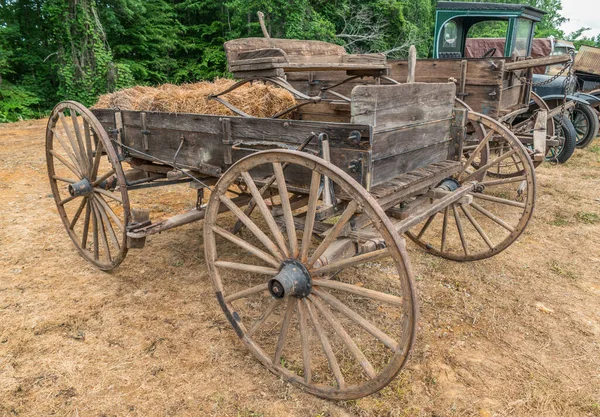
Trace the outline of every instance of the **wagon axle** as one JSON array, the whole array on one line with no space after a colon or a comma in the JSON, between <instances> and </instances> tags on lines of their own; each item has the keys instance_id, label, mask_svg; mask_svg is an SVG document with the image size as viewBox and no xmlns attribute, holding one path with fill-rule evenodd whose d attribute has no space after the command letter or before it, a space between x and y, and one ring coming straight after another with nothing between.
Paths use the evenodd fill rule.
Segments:
<instances>
[{"instance_id":1,"label":"wagon axle","mask_svg":"<svg viewBox=\"0 0 600 417\"><path fill-rule=\"evenodd\" d=\"M280 271L274 278L269 281L268 286L269 291L272 296L277 299L281 299L285 297L293 296L300 297L307 297L310 293L312 287L310 274L303 264L296 260L290 259L283 262Z\"/></svg>"}]
</instances>

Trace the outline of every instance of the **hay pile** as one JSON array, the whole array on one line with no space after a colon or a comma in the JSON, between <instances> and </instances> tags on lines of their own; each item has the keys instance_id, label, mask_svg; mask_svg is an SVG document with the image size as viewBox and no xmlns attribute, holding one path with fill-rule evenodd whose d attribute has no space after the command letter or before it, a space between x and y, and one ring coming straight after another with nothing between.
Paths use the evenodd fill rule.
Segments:
<instances>
[{"instance_id":1,"label":"hay pile","mask_svg":"<svg viewBox=\"0 0 600 417\"><path fill-rule=\"evenodd\" d=\"M139 86L100 96L99 101L91 108L111 108L125 110L156 111L172 113L188 113L222 115L235 115L228 108L216 101L207 99L208 95L220 93L234 84L235 80L223 79L217 79L213 82L203 82L180 85L166 84L156 87L147 87ZM256 82L252 84L246 84L231 92L221 97L239 109L254 117L269 117L295 104L295 99L287 90L277 87Z\"/></svg>"}]
</instances>

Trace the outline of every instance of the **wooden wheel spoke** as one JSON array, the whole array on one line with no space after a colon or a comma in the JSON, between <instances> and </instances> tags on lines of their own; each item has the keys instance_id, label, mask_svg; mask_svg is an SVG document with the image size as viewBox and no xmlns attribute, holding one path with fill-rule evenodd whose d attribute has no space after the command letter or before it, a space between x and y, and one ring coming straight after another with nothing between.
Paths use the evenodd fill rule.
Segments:
<instances>
[{"instance_id":1,"label":"wooden wheel spoke","mask_svg":"<svg viewBox=\"0 0 600 417\"><path fill-rule=\"evenodd\" d=\"M98 193L114 200L122 204L123 204L123 201L121 197L117 193L106 190L96 187L94 189L94 193Z\"/></svg>"},{"instance_id":2,"label":"wooden wheel spoke","mask_svg":"<svg viewBox=\"0 0 600 417\"><path fill-rule=\"evenodd\" d=\"M293 297L288 297L286 309L282 324L279 335L274 356L273 363L277 366L281 360L281 356L286 343L288 333L292 317L296 307L296 299Z\"/></svg>"},{"instance_id":3,"label":"wooden wheel spoke","mask_svg":"<svg viewBox=\"0 0 600 417\"><path fill-rule=\"evenodd\" d=\"M95 260L99 260L99 245L98 228L98 224L99 220L96 214L95 210L93 210L93 204L90 203L90 207L92 208L91 213L92 211L92 223L93 229L92 227L93 245L93 252L94 258Z\"/></svg>"},{"instance_id":4,"label":"wooden wheel spoke","mask_svg":"<svg viewBox=\"0 0 600 417\"><path fill-rule=\"evenodd\" d=\"M89 165L90 163L87 157L87 153L84 145L82 133L80 127L75 110L70 109L70 112L73 126L78 146L80 155L81 155L82 167L86 172L89 172L90 167Z\"/></svg>"},{"instance_id":5,"label":"wooden wheel spoke","mask_svg":"<svg viewBox=\"0 0 600 417\"><path fill-rule=\"evenodd\" d=\"M319 297L329 304L335 309L353 321L393 351L396 352L398 344L395 340L386 334L370 322L348 307L342 302L332 295L320 289L320 290L313 289L313 294Z\"/></svg>"},{"instance_id":6,"label":"wooden wheel spoke","mask_svg":"<svg viewBox=\"0 0 600 417\"><path fill-rule=\"evenodd\" d=\"M339 364L334 354L326 334L317 315L306 298L301 299L304 304L318 336L324 351L330 367L333 373L339 388L344 388L345 384L345 381L340 369Z\"/></svg>"},{"instance_id":7,"label":"wooden wheel spoke","mask_svg":"<svg viewBox=\"0 0 600 417\"><path fill-rule=\"evenodd\" d=\"M462 204L460 206L463 212L467 218L485 242L488 247L493 250L494 246L492 242L468 209L466 205Z\"/></svg>"},{"instance_id":8,"label":"wooden wheel spoke","mask_svg":"<svg viewBox=\"0 0 600 417\"><path fill-rule=\"evenodd\" d=\"M348 258L332 262L316 269L311 273L314 275L321 275L327 273L333 272L350 267L384 258L389 256L389 250L386 248L358 255Z\"/></svg>"},{"instance_id":9,"label":"wooden wheel spoke","mask_svg":"<svg viewBox=\"0 0 600 417\"><path fill-rule=\"evenodd\" d=\"M501 155L495 159L479 168L475 171L463 179L463 182L466 182L475 177L479 174L484 172L488 170L491 166L498 165L498 173L500 173L500 163L505 159L516 153L517 152L516 148Z\"/></svg>"},{"instance_id":10,"label":"wooden wheel spoke","mask_svg":"<svg viewBox=\"0 0 600 417\"><path fill-rule=\"evenodd\" d=\"M79 197L77 196L69 196L62 200L57 203L61 206L63 206L67 203Z\"/></svg>"},{"instance_id":11,"label":"wooden wheel spoke","mask_svg":"<svg viewBox=\"0 0 600 417\"><path fill-rule=\"evenodd\" d=\"M307 264L310 269L314 264L330 245L335 241L342 231L345 226L353 215L358 207L358 203L354 200L353 200L348 203L348 205L342 214L339 219L333 227L329 229L325 238L320 244L312 255Z\"/></svg>"},{"instance_id":12,"label":"wooden wheel spoke","mask_svg":"<svg viewBox=\"0 0 600 417\"><path fill-rule=\"evenodd\" d=\"M289 252L282 233L281 233L277 224L274 219L270 210L269 210L256 185L248 172L243 172L241 175L252 194L257 208L258 208L267 224L270 231L281 252L287 257L289 257Z\"/></svg>"},{"instance_id":13,"label":"wooden wheel spoke","mask_svg":"<svg viewBox=\"0 0 600 417\"><path fill-rule=\"evenodd\" d=\"M261 242L267 249L269 249L276 259L281 260L284 258L278 246L246 215L233 201L224 195L220 195L220 200L228 209L234 213L238 218Z\"/></svg>"},{"instance_id":14,"label":"wooden wheel spoke","mask_svg":"<svg viewBox=\"0 0 600 417\"><path fill-rule=\"evenodd\" d=\"M483 140L479 143L466 162L462 167L460 173L459 171L458 178L465 172L467 168L469 168L475 159L477 155L481 153L481 152L488 143L495 131L490 130L486 135Z\"/></svg>"},{"instance_id":15,"label":"wooden wheel spoke","mask_svg":"<svg viewBox=\"0 0 600 417\"><path fill-rule=\"evenodd\" d=\"M480 193L471 193L471 195L475 198L481 199L497 203L515 207L523 208L527 207L525 203L515 201L502 198L484 194Z\"/></svg>"},{"instance_id":16,"label":"wooden wheel spoke","mask_svg":"<svg viewBox=\"0 0 600 417\"><path fill-rule=\"evenodd\" d=\"M526 177L527 176L523 175L522 176L512 177L503 179L493 180L488 180L478 183L487 187L490 186L494 186L501 185L518 182L526 181Z\"/></svg>"},{"instance_id":17,"label":"wooden wheel spoke","mask_svg":"<svg viewBox=\"0 0 600 417\"><path fill-rule=\"evenodd\" d=\"M52 175L52 178L55 180L67 183L72 184L78 181L70 179L69 178L61 177L56 175Z\"/></svg>"},{"instance_id":18,"label":"wooden wheel spoke","mask_svg":"<svg viewBox=\"0 0 600 417\"><path fill-rule=\"evenodd\" d=\"M463 249L466 256L469 256L468 243L467 243L462 224L458 211L456 207L456 204L453 204L452 207L453 212L457 228Z\"/></svg>"},{"instance_id":19,"label":"wooden wheel spoke","mask_svg":"<svg viewBox=\"0 0 600 417\"><path fill-rule=\"evenodd\" d=\"M116 250L120 250L121 246L116 235L113 227L104 208L101 204L96 201L96 207L99 212L101 216L102 221L110 237L114 247Z\"/></svg>"},{"instance_id":20,"label":"wooden wheel spoke","mask_svg":"<svg viewBox=\"0 0 600 417\"><path fill-rule=\"evenodd\" d=\"M227 261L215 261L214 264L215 266L228 269L232 269L242 271L256 273L260 274L273 276L277 275L278 271L277 269L259 266Z\"/></svg>"},{"instance_id":21,"label":"wooden wheel spoke","mask_svg":"<svg viewBox=\"0 0 600 417\"><path fill-rule=\"evenodd\" d=\"M437 211L434 215L430 216L422 228L417 236L417 239L421 239L422 237L428 229L431 224L437 215L438 213Z\"/></svg>"},{"instance_id":22,"label":"wooden wheel spoke","mask_svg":"<svg viewBox=\"0 0 600 417\"><path fill-rule=\"evenodd\" d=\"M80 216L88 201L88 197L87 196L82 199L82 200L79 207L78 208L70 223L69 228L71 230L73 230L75 225L79 219Z\"/></svg>"},{"instance_id":23,"label":"wooden wheel spoke","mask_svg":"<svg viewBox=\"0 0 600 417\"><path fill-rule=\"evenodd\" d=\"M276 307L281 303L281 299L276 299L271 301L271 302L267 308L244 335L244 337L251 338L260 328L264 323L268 317L272 314Z\"/></svg>"},{"instance_id":24,"label":"wooden wheel spoke","mask_svg":"<svg viewBox=\"0 0 600 417\"><path fill-rule=\"evenodd\" d=\"M88 122L84 117L83 119L84 133L86 148L87 153L86 158L90 163L91 164L93 160L92 149L92 143L91 138L90 127ZM91 175L91 172L92 166L90 166L90 171L88 171L88 174Z\"/></svg>"},{"instance_id":25,"label":"wooden wheel spoke","mask_svg":"<svg viewBox=\"0 0 600 417\"><path fill-rule=\"evenodd\" d=\"M106 212L111 218L116 225L118 229L122 232L125 230L124 226L122 222L110 206L104 199L101 194L96 194L95 197L96 201L103 207Z\"/></svg>"},{"instance_id":26,"label":"wooden wheel spoke","mask_svg":"<svg viewBox=\"0 0 600 417\"><path fill-rule=\"evenodd\" d=\"M76 157L78 167L80 168L82 172L86 172L86 168L84 158L84 154L81 149L75 136L65 117L63 112L59 112L59 118L66 134L73 151L73 155ZM74 109L69 111L74 112Z\"/></svg>"},{"instance_id":27,"label":"wooden wheel spoke","mask_svg":"<svg viewBox=\"0 0 600 417\"><path fill-rule=\"evenodd\" d=\"M52 131L55 137L61 145L67 156L71 161L73 165L72 166L76 168L79 177L84 177L84 171L81 167L80 162L76 156L74 152L74 148L70 147L64 139L61 134L59 134L55 127ZM60 161L66 164L63 160ZM57 157L57 159L61 159Z\"/></svg>"},{"instance_id":28,"label":"wooden wheel spoke","mask_svg":"<svg viewBox=\"0 0 600 417\"><path fill-rule=\"evenodd\" d=\"M471 206L482 214L489 218L512 233L515 229L513 227L509 225L501 219L484 208L473 202Z\"/></svg>"},{"instance_id":29,"label":"wooden wheel spoke","mask_svg":"<svg viewBox=\"0 0 600 417\"><path fill-rule=\"evenodd\" d=\"M99 210L95 202L91 200L92 207L95 213L97 220L97 225L100 232L100 239L104 248L106 257L109 262L112 262L112 259L108 240L106 234L104 222Z\"/></svg>"},{"instance_id":30,"label":"wooden wheel spoke","mask_svg":"<svg viewBox=\"0 0 600 417\"><path fill-rule=\"evenodd\" d=\"M449 215L449 207L446 207L444 213L443 224L442 228L441 243L440 250L442 253L444 252L447 238L447 230Z\"/></svg>"},{"instance_id":31,"label":"wooden wheel spoke","mask_svg":"<svg viewBox=\"0 0 600 417\"><path fill-rule=\"evenodd\" d=\"M257 293L268 290L268 283L263 283L244 290L235 293L225 297L224 299L226 303L232 302L239 299L248 297Z\"/></svg>"},{"instance_id":32,"label":"wooden wheel spoke","mask_svg":"<svg viewBox=\"0 0 600 417\"><path fill-rule=\"evenodd\" d=\"M300 300L302 299L297 299L298 306L299 322L299 328L301 340L302 353L303 359L303 367L304 377L305 383L310 384L312 376L311 371L311 358L309 346L309 331L307 323L307 314L305 310L305 304Z\"/></svg>"},{"instance_id":33,"label":"wooden wheel spoke","mask_svg":"<svg viewBox=\"0 0 600 417\"><path fill-rule=\"evenodd\" d=\"M90 175L90 179L94 181L97 176L97 175L99 168L103 151L104 146L102 141L94 135L96 138L96 148L94 157L94 161Z\"/></svg>"},{"instance_id":34,"label":"wooden wheel spoke","mask_svg":"<svg viewBox=\"0 0 600 417\"><path fill-rule=\"evenodd\" d=\"M305 220L302 243L301 244L301 252L300 256L301 262L306 262L311 242L313 229L316 215L316 211L319 197L319 192L321 175L317 171L313 171L312 174L311 183L309 193L309 198Z\"/></svg>"},{"instance_id":35,"label":"wooden wheel spoke","mask_svg":"<svg viewBox=\"0 0 600 417\"><path fill-rule=\"evenodd\" d=\"M327 288L341 291L368 298L372 300L378 301L397 306L402 306L403 302L402 298L392 295L346 283L338 281L325 279L313 278L312 282L314 286Z\"/></svg>"},{"instance_id":36,"label":"wooden wheel spoke","mask_svg":"<svg viewBox=\"0 0 600 417\"><path fill-rule=\"evenodd\" d=\"M316 297L309 295L309 299L317 308L321 314L331 326L361 366L365 371L369 378L375 378L377 374L374 368L370 362L341 324L334 316L330 309L325 305Z\"/></svg>"},{"instance_id":37,"label":"wooden wheel spoke","mask_svg":"<svg viewBox=\"0 0 600 417\"><path fill-rule=\"evenodd\" d=\"M52 156L58 160L74 174L78 177L83 179L83 176L80 170L70 163L54 150L52 149L48 151Z\"/></svg>"},{"instance_id":38,"label":"wooden wheel spoke","mask_svg":"<svg viewBox=\"0 0 600 417\"><path fill-rule=\"evenodd\" d=\"M271 265L276 268L280 268L280 262L272 256L253 245L222 228L218 226L213 226L213 231L243 249L253 254Z\"/></svg>"},{"instance_id":39,"label":"wooden wheel spoke","mask_svg":"<svg viewBox=\"0 0 600 417\"><path fill-rule=\"evenodd\" d=\"M95 187L96 187L106 180L110 177L114 175L116 171L115 170L113 167L111 170L104 174L103 175L92 182L92 186Z\"/></svg>"},{"instance_id":40,"label":"wooden wheel spoke","mask_svg":"<svg viewBox=\"0 0 600 417\"><path fill-rule=\"evenodd\" d=\"M86 206L86 212L84 220L84 223L82 235L82 241L81 246L85 251L87 244L87 239L89 231L90 220L91 212L91 204L88 203Z\"/></svg>"},{"instance_id":41,"label":"wooden wheel spoke","mask_svg":"<svg viewBox=\"0 0 600 417\"><path fill-rule=\"evenodd\" d=\"M288 193L284 175L282 167L280 163L275 162L272 165L278 188L282 207L285 225L288 237L290 253L292 257L297 258L298 256L298 248L296 230L294 223L294 218L288 195Z\"/></svg>"}]
</instances>

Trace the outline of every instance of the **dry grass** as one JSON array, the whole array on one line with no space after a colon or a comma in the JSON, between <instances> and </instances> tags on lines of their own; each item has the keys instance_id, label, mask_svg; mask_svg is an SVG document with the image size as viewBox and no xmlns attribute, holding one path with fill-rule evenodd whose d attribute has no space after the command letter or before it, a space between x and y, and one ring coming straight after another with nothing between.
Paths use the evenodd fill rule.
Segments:
<instances>
[{"instance_id":1,"label":"dry grass","mask_svg":"<svg viewBox=\"0 0 600 417\"><path fill-rule=\"evenodd\" d=\"M202 82L180 85L167 84L156 87L147 87L139 86L118 91L114 93L102 95L92 108L112 108L125 110L158 111L172 113L187 113L221 115L235 115L232 111L217 101L208 99L208 96L220 93L233 85L236 81L227 79L217 79L213 82ZM269 117L295 104L295 100L292 94L281 88L257 82L250 84L246 84L222 97L237 108L254 117Z\"/></svg>"},{"instance_id":2,"label":"dry grass","mask_svg":"<svg viewBox=\"0 0 600 417\"><path fill-rule=\"evenodd\" d=\"M600 416L600 222L600 167L599 140L563 166L544 165L538 169L538 199L534 219L526 233L507 251L487 261L459 264L432 257L409 245L419 295L421 316L416 348L405 371L382 392L357 401L330 402L317 399L277 379L256 362L240 344L216 303L205 268L200 223L148 238L146 249L130 252L122 267L108 275L88 266L71 245L57 216L46 178L43 142L45 120L0 126L0 195L2 199L0 243L0 416L9 416L347 416ZM146 191L140 201L159 214L171 215L193 205L194 194L181 185L164 192ZM375 265L368 272L386 278L386 270Z\"/></svg>"}]
</instances>

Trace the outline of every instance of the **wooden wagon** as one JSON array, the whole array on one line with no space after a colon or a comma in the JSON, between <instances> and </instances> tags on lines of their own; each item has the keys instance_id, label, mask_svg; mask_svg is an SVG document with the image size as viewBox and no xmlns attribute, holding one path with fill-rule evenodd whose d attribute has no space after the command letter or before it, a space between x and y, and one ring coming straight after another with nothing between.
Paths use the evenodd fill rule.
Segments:
<instances>
[{"instance_id":1,"label":"wooden wagon","mask_svg":"<svg viewBox=\"0 0 600 417\"><path fill-rule=\"evenodd\" d=\"M355 399L375 392L387 385L402 369L414 343L417 319L417 299L403 234L433 255L460 261L484 259L503 251L521 235L531 217L535 198L535 178L532 164L523 145L509 130L487 116L455 107L456 87L454 83L413 83L382 85L390 66L382 56L351 56L328 44L270 39L268 48L258 48L250 39L228 44L230 65L241 82L272 82L303 98L282 76L321 70L371 78L372 84L353 87L350 103L307 96L286 114L289 119L160 113L106 109L89 110L75 102L58 103L49 119L46 140L48 172L57 207L69 236L84 258L105 271L120 265L129 249L143 247L146 237L203 218L206 263L217 301L236 334L261 363L275 374L313 394L330 399ZM192 209L166 219L156 219L140 204L146 188L188 183L197 193ZM489 134L472 150L463 150L465 127L469 121L484 126ZM500 166L507 178L486 175ZM506 150L498 158L489 157L498 147ZM221 95L214 97L234 109ZM326 117L309 118L322 112Z\"/></svg>"}]
</instances>

